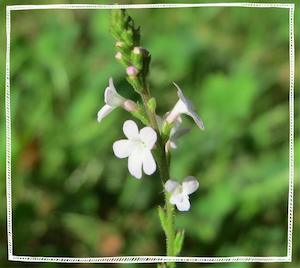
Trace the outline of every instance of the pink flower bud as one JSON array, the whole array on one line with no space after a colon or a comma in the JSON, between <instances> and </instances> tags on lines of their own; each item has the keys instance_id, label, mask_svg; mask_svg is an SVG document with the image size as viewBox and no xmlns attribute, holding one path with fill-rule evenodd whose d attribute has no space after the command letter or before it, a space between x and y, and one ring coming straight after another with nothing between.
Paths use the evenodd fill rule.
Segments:
<instances>
[{"instance_id":1,"label":"pink flower bud","mask_svg":"<svg viewBox=\"0 0 300 268\"><path fill-rule=\"evenodd\" d=\"M117 60L121 60L122 59L122 55L121 52L117 52L115 55L115 57Z\"/></svg>"},{"instance_id":2,"label":"pink flower bud","mask_svg":"<svg viewBox=\"0 0 300 268\"><path fill-rule=\"evenodd\" d=\"M127 67L126 71L127 75L132 76L134 76L138 74L138 70L133 66L128 66L130 67Z\"/></svg>"},{"instance_id":3,"label":"pink flower bud","mask_svg":"<svg viewBox=\"0 0 300 268\"><path fill-rule=\"evenodd\" d=\"M137 111L138 108L136 103L131 100L127 99L123 104L123 108L127 111L129 112L133 112Z\"/></svg>"}]
</instances>

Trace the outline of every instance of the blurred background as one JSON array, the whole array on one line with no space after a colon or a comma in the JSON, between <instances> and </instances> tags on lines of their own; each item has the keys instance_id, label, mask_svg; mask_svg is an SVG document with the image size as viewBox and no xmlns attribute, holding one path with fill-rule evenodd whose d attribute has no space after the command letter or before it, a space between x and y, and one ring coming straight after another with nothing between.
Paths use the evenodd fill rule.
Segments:
<instances>
[{"instance_id":1,"label":"blurred background","mask_svg":"<svg viewBox=\"0 0 300 268\"><path fill-rule=\"evenodd\" d=\"M137 97L126 81L124 71L114 58L114 41L109 31L109 10L38 10L12 12L11 55L12 181L14 251L15 255L87 257L129 255L165 255L165 243L157 215L157 206L163 204L163 195L158 175L137 180L129 175L126 160L117 159L112 152L112 142L123 137L122 123L131 116L120 109L115 111L99 125L96 120L98 111L103 104L103 94L110 76L114 78L116 89L125 96L137 101ZM142 45L152 53L150 81L152 94L157 98L158 111L161 115L170 110L178 99L172 81L176 81L193 102L207 129L201 132L188 117L183 123L193 130L180 140L177 149L173 151L171 173L172 177L181 180L188 175L195 175L201 184L199 190L191 196L192 209L186 213L177 213L176 226L187 230L182 256L286 256L287 238L287 203L289 164L289 32L288 9L231 8L212 8L128 10L142 31ZM31 264L6 262L6 241L5 184L1 183L0 224L0 267L62 267L62 264ZM296 267L300 256L294 253L294 262L290 264L257 264L253 263L225 264L221 267ZM1 109L1 163L5 165L4 113ZM295 225L294 251L299 253L299 225ZM1 59L5 59L5 31L1 27ZM295 164L296 194L299 193L299 166ZM211 267L207 264L180 264L179 267ZM298 128L296 126L295 153L299 152ZM295 202L295 218L299 219L299 198ZM71 266L88 267L102 267L106 265L79 264ZM1 168L1 182L5 181L5 168ZM137 264L125 264L121 267L144 267ZM125 3L153 3L153 1L131 1ZM1 75L1 85L4 90L4 75ZM296 105L296 122L300 119ZM4 3L0 13L4 15ZM74 3L86 1L68 1ZM2 25L5 18L1 16Z\"/></svg>"}]
</instances>

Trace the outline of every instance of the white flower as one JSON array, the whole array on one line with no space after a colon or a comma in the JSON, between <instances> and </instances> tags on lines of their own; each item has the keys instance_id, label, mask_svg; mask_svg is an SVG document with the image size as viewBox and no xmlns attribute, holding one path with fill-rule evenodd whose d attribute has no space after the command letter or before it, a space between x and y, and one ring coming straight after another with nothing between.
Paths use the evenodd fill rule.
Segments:
<instances>
[{"instance_id":1,"label":"white flower","mask_svg":"<svg viewBox=\"0 0 300 268\"><path fill-rule=\"evenodd\" d=\"M137 108L136 104L132 101L125 98L118 94L113 83L113 79L111 77L109 80L109 85L106 89L104 93L104 98L105 104L99 111L97 115L97 118L98 122L101 122L103 118L107 116L113 110L118 107L122 107L127 111L131 112L136 110Z\"/></svg>"},{"instance_id":2,"label":"white flower","mask_svg":"<svg viewBox=\"0 0 300 268\"><path fill-rule=\"evenodd\" d=\"M139 131L137 126L135 122L131 120L124 121L123 131L127 139L117 140L119 141L114 142L113 147L114 154L119 158L124 158L128 157L128 167L130 174L139 179L142 177L142 169L148 176L154 173L156 169L156 164L151 152L157 139L157 135L155 131L150 127L144 127Z\"/></svg>"},{"instance_id":3,"label":"white flower","mask_svg":"<svg viewBox=\"0 0 300 268\"><path fill-rule=\"evenodd\" d=\"M190 208L189 195L196 191L198 189L199 185L199 184L195 177L191 176L187 176L189 177L186 177L182 184L179 183L173 180L168 180L165 184L164 186L166 191L171 193L169 201L172 204L176 205L177 209L180 211L188 211Z\"/></svg>"},{"instance_id":4,"label":"white flower","mask_svg":"<svg viewBox=\"0 0 300 268\"><path fill-rule=\"evenodd\" d=\"M179 87L174 81L173 83L177 89L177 92L179 99L176 104L168 115L166 119L167 122L171 124L174 123L180 114L185 114L191 117L200 129L204 129L204 125L201 119L198 114L197 114L193 105L190 100L186 98L183 94L182 90Z\"/></svg>"}]
</instances>

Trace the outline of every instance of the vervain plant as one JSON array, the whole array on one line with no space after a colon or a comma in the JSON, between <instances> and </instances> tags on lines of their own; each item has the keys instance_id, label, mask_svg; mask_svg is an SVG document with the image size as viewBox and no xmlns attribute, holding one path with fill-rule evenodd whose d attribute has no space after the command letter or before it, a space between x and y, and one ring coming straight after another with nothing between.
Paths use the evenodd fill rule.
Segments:
<instances>
[{"instance_id":1,"label":"vervain plant","mask_svg":"<svg viewBox=\"0 0 300 268\"><path fill-rule=\"evenodd\" d=\"M190 100L187 99L178 85L174 83L179 98L172 110L162 117L156 114L156 102L155 98L151 96L149 84L147 77L149 72L151 58L150 54L145 48L141 47L140 40L140 28L135 27L133 19L127 15L125 10L116 9L112 11L111 20L111 32L116 41L115 46L117 51L115 57L126 69L126 78L133 88L139 95L141 99L140 103L125 98L118 94L113 83L113 79L109 77L109 85L106 89L104 95L105 104L98 113L98 123L115 108L120 107L129 112L145 126L139 131L137 124L132 120L125 121L123 125L123 131L126 138L116 141L113 145L113 151L117 158L128 158L128 169L131 175L140 180L143 172L148 175L152 175L158 168L165 197L165 203L163 207L159 206L158 211L160 222L166 238L166 256L178 256L182 249L184 238L184 230L176 230L175 225L175 205L178 211L188 211L190 208L189 195L198 190L199 184L195 177L191 176L187 176L182 183L170 179L170 162L171 150L176 148L176 143L177 139L188 132L189 130L181 128L182 119L180 115L184 114L190 116L201 130L205 128L201 119L197 114ZM175 268L175 263L169 262L167 263L158 264L159 267Z\"/></svg>"}]
</instances>

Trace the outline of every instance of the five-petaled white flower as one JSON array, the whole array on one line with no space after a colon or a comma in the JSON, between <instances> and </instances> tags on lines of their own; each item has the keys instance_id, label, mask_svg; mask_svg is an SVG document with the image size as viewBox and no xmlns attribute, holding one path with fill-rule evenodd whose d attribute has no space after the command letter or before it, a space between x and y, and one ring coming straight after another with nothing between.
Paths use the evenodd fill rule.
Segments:
<instances>
[{"instance_id":1,"label":"five-petaled white flower","mask_svg":"<svg viewBox=\"0 0 300 268\"><path fill-rule=\"evenodd\" d=\"M168 180L165 184L164 186L166 191L171 193L169 201L172 204L176 205L177 209L180 211L188 211L190 208L189 195L196 191L198 189L199 185L199 184L195 177L191 176L189 176L185 178L185 179L181 184L173 180Z\"/></svg>"},{"instance_id":2,"label":"five-petaled white flower","mask_svg":"<svg viewBox=\"0 0 300 268\"><path fill-rule=\"evenodd\" d=\"M151 150L154 146L157 139L157 135L155 131L150 127L144 127L139 131L137 126L135 122L131 120L124 121L123 131L127 139L117 140L119 141L114 142L113 147L114 154L119 158L124 158L128 157L128 167L130 174L139 179L142 177L142 169L148 176L154 173L156 169L156 164L151 152Z\"/></svg>"},{"instance_id":3,"label":"five-petaled white flower","mask_svg":"<svg viewBox=\"0 0 300 268\"><path fill-rule=\"evenodd\" d=\"M203 122L199 116L196 112L194 107L191 101L184 96L182 91L179 87L174 81L173 83L177 89L177 92L179 99L171 111L166 118L166 121L171 124L174 123L180 114L185 114L191 117L200 129L204 129L204 125Z\"/></svg>"},{"instance_id":4,"label":"five-petaled white flower","mask_svg":"<svg viewBox=\"0 0 300 268\"><path fill-rule=\"evenodd\" d=\"M118 107L122 107L127 111L131 112L136 111L137 107L136 103L130 100L125 98L118 94L113 83L113 79L111 77L109 80L109 85L106 89L104 93L104 98L105 104L99 111L97 115L97 118L98 122L102 122L100 121L105 117L112 111L116 108Z\"/></svg>"}]
</instances>

